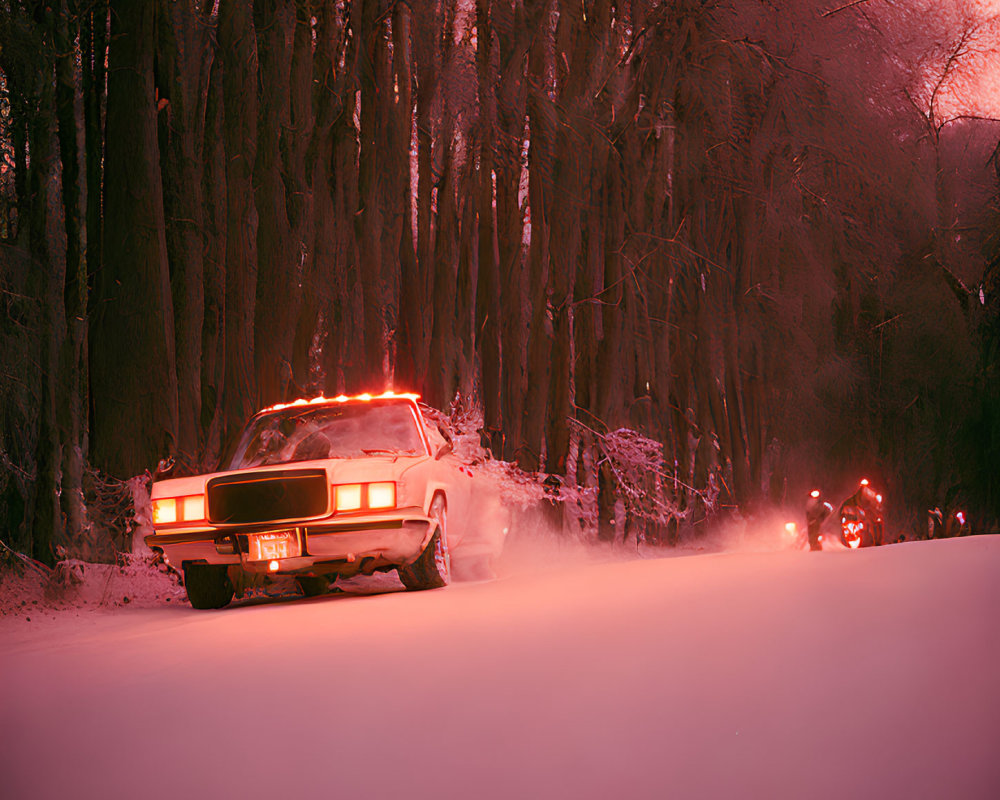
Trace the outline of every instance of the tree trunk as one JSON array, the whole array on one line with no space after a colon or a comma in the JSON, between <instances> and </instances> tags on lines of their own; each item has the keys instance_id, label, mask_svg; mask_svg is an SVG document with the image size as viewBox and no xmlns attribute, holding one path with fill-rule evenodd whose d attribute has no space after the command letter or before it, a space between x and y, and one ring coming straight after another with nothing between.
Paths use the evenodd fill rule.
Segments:
<instances>
[{"instance_id":1,"label":"tree trunk","mask_svg":"<svg viewBox=\"0 0 1000 800\"><path fill-rule=\"evenodd\" d=\"M218 38L223 70L224 129L226 176L225 325L225 380L223 402L225 417L224 441L235 434L250 415L257 410L258 398L254 380L254 321L257 273L256 237L258 220L253 191L253 168L256 158L258 113L257 108L258 66L250 0L222 0L219 11Z\"/></svg>"},{"instance_id":2,"label":"tree trunk","mask_svg":"<svg viewBox=\"0 0 1000 800\"><path fill-rule=\"evenodd\" d=\"M525 392L524 289L523 212L520 195L527 95L526 60L531 41L531 34L521 3L508 0L493 0L492 13L498 41L500 76L497 93L496 190L496 206L498 241L502 382L501 422L503 442L502 450L494 446L494 455L512 461L521 438L522 404Z\"/></svg>"},{"instance_id":3,"label":"tree trunk","mask_svg":"<svg viewBox=\"0 0 1000 800\"><path fill-rule=\"evenodd\" d=\"M348 19L342 80L338 78L334 89L342 100L342 110L333 123L333 160L331 180L335 205L333 218L336 224L335 251L331 265L331 285L336 287L338 305L330 323L332 328L327 364L328 381L342 391L346 386L352 392L360 391L369 377L364 341L357 335L364 325L363 292L359 273L361 268L360 242L357 235L357 214L359 207L359 144L355 121L360 112L357 102L358 63L361 52L358 13L353 13Z\"/></svg>"},{"instance_id":4,"label":"tree trunk","mask_svg":"<svg viewBox=\"0 0 1000 800\"><path fill-rule=\"evenodd\" d=\"M443 64L447 62L453 41L454 0L439 4L428 0L417 0L414 6L416 17L422 22L413 28L413 57L416 75L416 127L417 169L416 206L417 225L416 258L418 273L418 299L424 311L424 319L419 331L411 327L409 332L413 349L415 388L426 395L439 390L436 385L440 377L440 364L434 363L430 353L434 337L435 311L436 244L434 221L434 193L437 188L439 214L444 172L435 177L434 160L435 140L446 164L450 150L451 126L446 117L449 112L439 110L435 118L435 105L441 110L445 107L438 90Z\"/></svg>"},{"instance_id":5,"label":"tree trunk","mask_svg":"<svg viewBox=\"0 0 1000 800\"><path fill-rule=\"evenodd\" d=\"M286 397L291 364L295 325L301 301L301 284L304 248L291 234L283 177L289 175L282 160L282 149L288 150L288 142L283 131L290 130L291 52L285 43L291 39L295 24L294 13L287 2L275 0L255 0L253 7L260 75L259 111L255 123L257 131L256 154L253 173L254 203L258 213L256 246L258 269L253 331L256 380L259 405L268 405L294 398Z\"/></svg>"},{"instance_id":6,"label":"tree trunk","mask_svg":"<svg viewBox=\"0 0 1000 800\"><path fill-rule=\"evenodd\" d=\"M416 386L418 373L416 353L422 336L426 317L423 301L422 282L416 259L413 219L411 168L411 155L414 112L413 84L414 80L410 5L397 2L393 7L393 67L397 89L396 106L392 114L392 151L395 170L396 213L399 217L394 223L399 229L399 247L397 256L399 267L399 315L396 342L394 384L410 389Z\"/></svg>"},{"instance_id":7,"label":"tree trunk","mask_svg":"<svg viewBox=\"0 0 1000 800\"><path fill-rule=\"evenodd\" d=\"M103 255L91 332L91 367L93 410L93 463L112 475L124 478L153 467L159 458L176 451L178 416L172 301L170 295L156 127L153 76L153 6L117 0L111 3L112 32L109 56Z\"/></svg>"},{"instance_id":8,"label":"tree trunk","mask_svg":"<svg viewBox=\"0 0 1000 800\"><path fill-rule=\"evenodd\" d=\"M342 391L344 387L337 379L343 374L340 332L343 328L342 314L347 295L345 286L346 264L337 262L338 253L343 251L341 229L351 224L338 215L333 186L346 177L338 173L334 158L336 135L345 135L344 117L349 111L344 95L347 84L345 76L351 65L348 60L344 69L338 69L341 56L347 56L347 24L337 13L333 0L326 0L316 7L316 51L311 61L312 106L315 110L315 118L302 167L311 203L312 221L302 231L307 232L310 252L304 264L303 284L312 290L303 293L303 302L297 325L294 349L293 374L301 383L307 396Z\"/></svg>"},{"instance_id":9,"label":"tree trunk","mask_svg":"<svg viewBox=\"0 0 1000 800\"><path fill-rule=\"evenodd\" d=\"M226 282L227 190L225 160L222 61L218 56L212 59L207 92L203 151L205 155L203 183L205 238L203 264L203 322L201 344L199 429L200 465L206 469L214 469L224 443L223 397L226 372Z\"/></svg>"},{"instance_id":10,"label":"tree trunk","mask_svg":"<svg viewBox=\"0 0 1000 800\"><path fill-rule=\"evenodd\" d=\"M208 45L208 24L196 7L189 3L170 3L158 0L158 102L167 251L169 260L174 313L178 392L178 452L189 462L197 461L202 402L202 340L205 317L204 260L203 148L205 129L205 97L213 57Z\"/></svg>"},{"instance_id":11,"label":"tree trunk","mask_svg":"<svg viewBox=\"0 0 1000 800\"><path fill-rule=\"evenodd\" d=\"M67 542L76 542L87 530L87 515L83 494L83 485L88 417L88 400L86 343L87 291L86 189L81 173L83 147L82 96L77 92L76 48L74 44L79 35L79 21L70 17L64 1L55 21L56 65L56 102L59 132L59 153L62 165L62 193L66 248L66 268L63 300L65 335L59 359L58 385L60 396L57 415L62 447L62 478L60 492L62 513L65 520Z\"/></svg>"},{"instance_id":12,"label":"tree trunk","mask_svg":"<svg viewBox=\"0 0 1000 800\"><path fill-rule=\"evenodd\" d=\"M484 424L491 450L498 455L502 455L503 434L501 364L499 261L494 194L494 162L496 119L495 83L492 66L493 34L491 19L491 0L477 0L477 50L476 54L479 107L478 234L478 265L475 332L480 362Z\"/></svg>"},{"instance_id":13,"label":"tree trunk","mask_svg":"<svg viewBox=\"0 0 1000 800\"><path fill-rule=\"evenodd\" d=\"M380 112L381 107L379 93L391 92L387 65L389 57L385 43L384 22L381 18L382 3L371 0L361 3L360 13L358 73L360 92L360 153L358 165L358 207L354 216L356 236L360 246L360 271L363 305L363 343L364 363L361 372L364 389L381 391L385 386L387 362L385 312L382 303L385 296L382 238L384 226L381 185L382 177L378 168L384 125Z\"/></svg>"},{"instance_id":14,"label":"tree trunk","mask_svg":"<svg viewBox=\"0 0 1000 800\"><path fill-rule=\"evenodd\" d=\"M459 330L461 318L457 309L459 289L458 273L460 225L456 185L457 181L454 151L450 144L451 126L446 124L447 144L437 197L438 206L435 247L433 295L433 323L429 356L428 381L425 391L429 403L436 408L446 408L453 398L458 385L458 364L460 347Z\"/></svg>"},{"instance_id":15,"label":"tree trunk","mask_svg":"<svg viewBox=\"0 0 1000 800\"><path fill-rule=\"evenodd\" d=\"M522 414L522 437L517 450L518 461L522 468L532 472L539 469L546 417L546 403L550 378L551 322L549 299L546 289L549 257L549 234L546 210L549 206L547 191L553 177L553 158L552 151L556 129L555 109L548 95L549 60L546 52L547 22L550 3L541 3L530 23L537 31L529 55L529 87L527 103L530 129L529 170L529 199L531 234L528 252L528 306L531 310L527 350L527 388Z\"/></svg>"},{"instance_id":16,"label":"tree trunk","mask_svg":"<svg viewBox=\"0 0 1000 800\"><path fill-rule=\"evenodd\" d=\"M37 400L37 438L34 443L36 472L34 492L29 501L31 508L27 515L32 533L31 556L50 565L56 560L54 547L64 539L59 495L62 467L62 444L59 428L59 407L64 399L59 389L59 357L66 338L64 295L66 268L66 246L64 222L59 214L63 203L58 176L57 122L52 110L55 101L54 80L56 74L50 57L42 50L32 85L11 86L11 94L35 112L27 116L27 148L31 154L25 182L24 207L30 212L19 228L19 237L27 242L32 261L27 288L29 295L39 310L39 396Z\"/></svg>"},{"instance_id":17,"label":"tree trunk","mask_svg":"<svg viewBox=\"0 0 1000 800\"><path fill-rule=\"evenodd\" d=\"M95 282L102 260L103 228L102 202L103 196L104 129L102 112L105 98L105 69L107 50L108 0L95 0L84 13L81 34L81 47L86 54L82 61L83 73L82 80L84 100L86 199L86 286L90 298L96 297ZM83 449L86 457L89 453L91 405L90 400L89 340L83 357L87 388L85 415L88 420Z\"/></svg>"}]
</instances>

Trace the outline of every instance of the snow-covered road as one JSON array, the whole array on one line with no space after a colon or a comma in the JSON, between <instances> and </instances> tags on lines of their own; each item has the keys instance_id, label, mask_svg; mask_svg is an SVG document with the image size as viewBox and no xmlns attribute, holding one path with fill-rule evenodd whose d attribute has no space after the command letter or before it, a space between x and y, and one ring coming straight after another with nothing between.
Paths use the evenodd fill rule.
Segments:
<instances>
[{"instance_id":1,"label":"snow-covered road","mask_svg":"<svg viewBox=\"0 0 1000 800\"><path fill-rule=\"evenodd\" d=\"M548 570L514 569L492 583L456 584L439 591L244 604L219 612L195 612L188 605L62 615L41 625L0 617L0 794L5 798L498 797L1000 798L1000 536L982 536L854 551L740 553L615 561L572 560Z\"/></svg>"}]
</instances>

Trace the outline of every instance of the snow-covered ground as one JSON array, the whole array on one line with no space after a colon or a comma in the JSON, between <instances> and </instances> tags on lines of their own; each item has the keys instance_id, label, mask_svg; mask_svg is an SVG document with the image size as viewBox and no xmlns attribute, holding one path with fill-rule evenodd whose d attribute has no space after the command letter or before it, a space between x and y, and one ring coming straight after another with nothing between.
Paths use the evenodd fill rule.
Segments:
<instances>
[{"instance_id":1,"label":"snow-covered ground","mask_svg":"<svg viewBox=\"0 0 1000 800\"><path fill-rule=\"evenodd\" d=\"M46 600L6 606L0 619L0 796L7 798L223 798L290 797L621 798L1000 798L1000 535L976 537L814 553L749 548L669 558L623 558L561 546L513 548L497 582L460 584L425 593L339 594L313 599L253 599L219 612L193 612L168 576L147 576L147 589L112 574L92 603Z\"/></svg>"}]
</instances>

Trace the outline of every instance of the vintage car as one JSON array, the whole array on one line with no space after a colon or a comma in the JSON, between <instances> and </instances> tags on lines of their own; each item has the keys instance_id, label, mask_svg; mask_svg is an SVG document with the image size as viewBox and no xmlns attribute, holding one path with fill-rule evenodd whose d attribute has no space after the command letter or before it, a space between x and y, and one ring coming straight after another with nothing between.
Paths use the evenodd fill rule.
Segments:
<instances>
[{"instance_id":1,"label":"vintage car","mask_svg":"<svg viewBox=\"0 0 1000 800\"><path fill-rule=\"evenodd\" d=\"M154 480L151 492L154 532L144 540L171 564L182 569L189 599L194 608L219 608L228 604L240 588L268 575L293 575L306 596L327 592L333 579L396 569L403 585L410 590L438 588L450 583L453 552L469 560L497 558L505 530L492 524L488 513L476 514L478 495L474 466L458 458L446 433L425 420L415 394L386 394L317 399L273 406L251 417L240 435L224 470L212 474ZM484 503L489 491L482 487Z\"/></svg>"}]
</instances>

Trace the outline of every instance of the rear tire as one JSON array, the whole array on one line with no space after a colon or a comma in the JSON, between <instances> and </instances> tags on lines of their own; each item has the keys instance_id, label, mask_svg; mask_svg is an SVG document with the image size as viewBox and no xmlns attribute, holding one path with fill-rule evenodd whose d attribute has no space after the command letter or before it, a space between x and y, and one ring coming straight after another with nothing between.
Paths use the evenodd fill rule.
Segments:
<instances>
[{"instance_id":1,"label":"rear tire","mask_svg":"<svg viewBox=\"0 0 1000 800\"><path fill-rule=\"evenodd\" d=\"M443 587L451 581L450 558L447 542L447 519L445 501L442 495L437 495L431 503L430 516L437 521L437 529L419 557L411 564L398 566L399 579L408 590L423 590Z\"/></svg>"},{"instance_id":2,"label":"rear tire","mask_svg":"<svg viewBox=\"0 0 1000 800\"><path fill-rule=\"evenodd\" d=\"M183 564L185 588L192 607L196 609L215 609L227 606L233 598L235 589L228 575L228 567L224 565L198 564Z\"/></svg>"}]
</instances>

